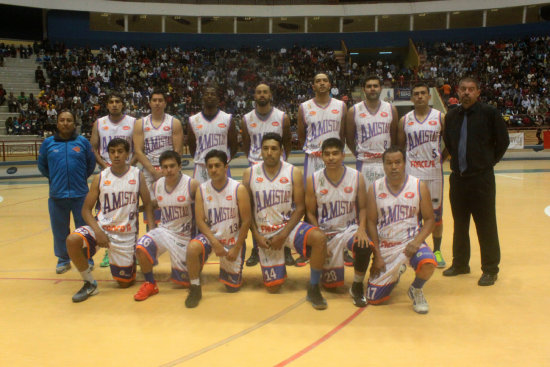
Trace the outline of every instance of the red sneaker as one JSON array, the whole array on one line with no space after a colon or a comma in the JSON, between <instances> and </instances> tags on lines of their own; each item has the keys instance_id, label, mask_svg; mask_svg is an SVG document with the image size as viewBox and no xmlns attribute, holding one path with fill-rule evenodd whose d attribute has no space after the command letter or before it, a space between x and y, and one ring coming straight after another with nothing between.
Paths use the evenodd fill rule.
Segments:
<instances>
[{"instance_id":1,"label":"red sneaker","mask_svg":"<svg viewBox=\"0 0 550 367\"><path fill-rule=\"evenodd\" d=\"M144 282L138 291L134 296L135 301L141 301L145 300L151 296L156 294L159 293L159 289L158 289L157 285L149 282Z\"/></svg>"}]
</instances>

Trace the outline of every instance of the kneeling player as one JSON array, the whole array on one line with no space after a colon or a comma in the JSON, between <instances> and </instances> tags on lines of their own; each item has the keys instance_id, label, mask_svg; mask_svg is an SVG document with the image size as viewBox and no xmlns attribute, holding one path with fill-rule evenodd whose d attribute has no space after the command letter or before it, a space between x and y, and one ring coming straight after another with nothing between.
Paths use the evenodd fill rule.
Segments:
<instances>
[{"instance_id":1,"label":"kneeling player","mask_svg":"<svg viewBox=\"0 0 550 367\"><path fill-rule=\"evenodd\" d=\"M259 256L264 283L270 293L277 292L284 281L286 277L285 257L283 247L293 247L300 254L305 257L311 257L310 266L311 270L310 283L307 293L307 298L316 309L325 309L328 305L320 292L319 285L325 253L326 239L323 233L317 228L307 223L301 221L305 211L302 173L292 165L281 160L282 150L282 137L276 133L268 133L263 136L261 146L261 153L263 161L245 170L243 177L243 183L249 191L253 204L254 220L251 227L252 233L259 246Z\"/></svg>"},{"instance_id":2,"label":"kneeling player","mask_svg":"<svg viewBox=\"0 0 550 367\"><path fill-rule=\"evenodd\" d=\"M110 267L113 278L118 281L119 286L123 288L129 287L135 280L136 271L134 254L138 229L138 210L139 196L142 200L148 216L153 214L149 193L143 175L138 168L126 164L130 149L129 143L125 139L115 138L108 143L108 152L112 165L103 170L99 175L95 176L83 206L82 215L88 226L79 227L67 237L67 248L71 259L81 274L85 284L72 298L73 302L80 302L97 293L97 284L91 273L92 269L87 260L95 254L98 247L108 248L110 255ZM99 202L97 218L93 216L92 211Z\"/></svg>"},{"instance_id":3,"label":"kneeling player","mask_svg":"<svg viewBox=\"0 0 550 367\"><path fill-rule=\"evenodd\" d=\"M153 265L157 264L158 257L167 250L170 254L172 267L171 277L173 281L189 287L189 277L187 272L186 259L187 246L195 231L193 207L195 195L199 182L181 173L181 155L175 151L170 150L162 153L159 160L163 176L153 186L153 206L157 205L161 213L161 223L158 227L150 231L138 240L136 254L146 281L140 288L133 298L137 301L141 301L159 292L153 273Z\"/></svg>"},{"instance_id":4,"label":"kneeling player","mask_svg":"<svg viewBox=\"0 0 550 367\"><path fill-rule=\"evenodd\" d=\"M322 283L325 288L335 288L344 285L344 264L343 249L351 250L355 259L354 264L355 276L350 292L356 306L365 308L366 302L363 289L363 282L370 258L371 250L366 232L366 189L363 176L356 170L343 165L345 155L343 142L337 138L329 138L322 143L322 158L326 168L316 171L313 176L307 177L306 200L307 217L309 222L318 226L327 236L327 249L328 255L324 265Z\"/></svg>"},{"instance_id":5,"label":"kneeling player","mask_svg":"<svg viewBox=\"0 0 550 367\"><path fill-rule=\"evenodd\" d=\"M401 266L407 263L416 270L416 277L409 289L408 294L412 301L414 311L425 314L429 311L428 303L424 297L422 287L433 273L437 263L432 252L424 241L430 235L435 225L434 214L429 191L426 185L416 177L405 174L405 152L397 147L391 147L382 155L385 177L379 179L369 188L367 206L367 224L368 233L375 246L375 255L367 290L367 299L370 304L379 304L389 299L392 290L399 280ZM423 225L419 219L423 219Z\"/></svg>"},{"instance_id":6,"label":"kneeling player","mask_svg":"<svg viewBox=\"0 0 550 367\"><path fill-rule=\"evenodd\" d=\"M227 176L228 161L226 153L219 150L212 150L207 153L205 159L206 167L210 180L200 185L196 196L195 211L197 227L201 233L189 242L187 253L187 264L191 286L190 291L185 303L189 309L197 306L202 296L199 276L201 268L212 250L220 259L220 269L219 278L221 282L225 284L228 292L235 292L239 290L242 283L242 272L245 250L245 242L251 221L250 202L246 188L236 181Z\"/></svg>"}]
</instances>

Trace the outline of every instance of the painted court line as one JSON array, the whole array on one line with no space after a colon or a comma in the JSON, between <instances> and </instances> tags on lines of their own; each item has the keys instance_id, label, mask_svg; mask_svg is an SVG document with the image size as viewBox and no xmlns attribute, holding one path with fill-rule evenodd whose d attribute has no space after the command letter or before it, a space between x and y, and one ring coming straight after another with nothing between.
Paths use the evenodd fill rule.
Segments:
<instances>
[{"instance_id":1,"label":"painted court line","mask_svg":"<svg viewBox=\"0 0 550 367\"><path fill-rule=\"evenodd\" d=\"M279 367L286 366L307 353L329 339L335 334L347 325L366 309L366 308L361 308L356 311L349 317L340 324L333 329L322 337L316 341L300 351L287 359L274 366Z\"/></svg>"},{"instance_id":2,"label":"painted court line","mask_svg":"<svg viewBox=\"0 0 550 367\"><path fill-rule=\"evenodd\" d=\"M523 180L523 178L521 177L510 176L508 175L496 173L495 175L498 176L504 177L517 180Z\"/></svg>"},{"instance_id":3,"label":"painted court line","mask_svg":"<svg viewBox=\"0 0 550 367\"><path fill-rule=\"evenodd\" d=\"M305 302L305 298L300 299L300 300L268 318L240 332L219 341L206 347L194 352L177 359L164 364L160 365L160 367L168 367L176 365L194 358L226 344L250 333L270 323L283 316L291 311L295 309Z\"/></svg>"}]
</instances>

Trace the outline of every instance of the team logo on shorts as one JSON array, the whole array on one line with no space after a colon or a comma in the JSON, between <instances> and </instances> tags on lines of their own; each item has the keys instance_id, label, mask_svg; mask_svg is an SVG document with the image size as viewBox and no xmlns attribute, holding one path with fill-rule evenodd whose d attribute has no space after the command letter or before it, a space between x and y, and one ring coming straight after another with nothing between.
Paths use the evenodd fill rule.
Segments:
<instances>
[{"instance_id":1,"label":"team logo on shorts","mask_svg":"<svg viewBox=\"0 0 550 367\"><path fill-rule=\"evenodd\" d=\"M129 126L123 126L123 128L122 129L127 131L131 129L131 127Z\"/></svg>"},{"instance_id":2,"label":"team logo on shorts","mask_svg":"<svg viewBox=\"0 0 550 367\"><path fill-rule=\"evenodd\" d=\"M78 147L74 147L72 150L78 153L81 151L80 147L76 146Z\"/></svg>"},{"instance_id":3,"label":"team logo on shorts","mask_svg":"<svg viewBox=\"0 0 550 367\"><path fill-rule=\"evenodd\" d=\"M126 274L126 272L124 270L120 270L119 273L120 276L125 276Z\"/></svg>"},{"instance_id":4,"label":"team logo on shorts","mask_svg":"<svg viewBox=\"0 0 550 367\"><path fill-rule=\"evenodd\" d=\"M256 182L260 183L263 182L263 178L261 177L257 177Z\"/></svg>"},{"instance_id":5,"label":"team logo on shorts","mask_svg":"<svg viewBox=\"0 0 550 367\"><path fill-rule=\"evenodd\" d=\"M279 122L275 121L276 122L272 122L272 126L276 126L275 127L279 126Z\"/></svg>"},{"instance_id":6,"label":"team logo on shorts","mask_svg":"<svg viewBox=\"0 0 550 367\"><path fill-rule=\"evenodd\" d=\"M351 187L345 187L344 190L345 193L351 193L353 192L353 188Z\"/></svg>"},{"instance_id":7,"label":"team logo on shorts","mask_svg":"<svg viewBox=\"0 0 550 367\"><path fill-rule=\"evenodd\" d=\"M313 116L316 115L316 111L311 111L310 110L309 115Z\"/></svg>"},{"instance_id":8,"label":"team logo on shorts","mask_svg":"<svg viewBox=\"0 0 550 367\"><path fill-rule=\"evenodd\" d=\"M415 194L412 192L408 192L404 194L405 198L411 199L415 197Z\"/></svg>"},{"instance_id":9,"label":"team logo on shorts","mask_svg":"<svg viewBox=\"0 0 550 367\"><path fill-rule=\"evenodd\" d=\"M197 129L202 129L203 127L203 125L201 124L199 125L197 125Z\"/></svg>"},{"instance_id":10,"label":"team logo on shorts","mask_svg":"<svg viewBox=\"0 0 550 367\"><path fill-rule=\"evenodd\" d=\"M328 192L328 190L326 189L324 189L320 191L321 196L322 195L326 195Z\"/></svg>"},{"instance_id":11,"label":"team logo on shorts","mask_svg":"<svg viewBox=\"0 0 550 367\"><path fill-rule=\"evenodd\" d=\"M437 125L437 121L433 120L431 120L427 123L432 126L433 126Z\"/></svg>"},{"instance_id":12,"label":"team logo on shorts","mask_svg":"<svg viewBox=\"0 0 550 367\"><path fill-rule=\"evenodd\" d=\"M217 125L219 128L225 128L227 125L223 123L221 123Z\"/></svg>"},{"instance_id":13,"label":"team logo on shorts","mask_svg":"<svg viewBox=\"0 0 550 367\"><path fill-rule=\"evenodd\" d=\"M385 193L380 193L378 196L378 198L383 199L387 198L388 195Z\"/></svg>"},{"instance_id":14,"label":"team logo on shorts","mask_svg":"<svg viewBox=\"0 0 550 367\"><path fill-rule=\"evenodd\" d=\"M289 179L285 177L284 177L280 179L280 183L284 184L289 183Z\"/></svg>"},{"instance_id":15,"label":"team logo on shorts","mask_svg":"<svg viewBox=\"0 0 550 367\"><path fill-rule=\"evenodd\" d=\"M361 113L360 116L361 118L365 118L367 116L366 113Z\"/></svg>"},{"instance_id":16,"label":"team logo on shorts","mask_svg":"<svg viewBox=\"0 0 550 367\"><path fill-rule=\"evenodd\" d=\"M250 126L254 128L258 126L257 125L256 123L251 123Z\"/></svg>"},{"instance_id":17,"label":"team logo on shorts","mask_svg":"<svg viewBox=\"0 0 550 367\"><path fill-rule=\"evenodd\" d=\"M228 195L227 197L226 195L226 200L231 201L232 201L233 198L232 195Z\"/></svg>"},{"instance_id":18,"label":"team logo on shorts","mask_svg":"<svg viewBox=\"0 0 550 367\"><path fill-rule=\"evenodd\" d=\"M186 198L184 197L186 196L178 196L177 199L178 202L184 202Z\"/></svg>"},{"instance_id":19,"label":"team logo on shorts","mask_svg":"<svg viewBox=\"0 0 550 367\"><path fill-rule=\"evenodd\" d=\"M172 129L168 126L166 126L162 129L165 131L169 131Z\"/></svg>"},{"instance_id":20,"label":"team logo on shorts","mask_svg":"<svg viewBox=\"0 0 550 367\"><path fill-rule=\"evenodd\" d=\"M381 117L388 117L388 113L384 112L382 112L380 113Z\"/></svg>"},{"instance_id":21,"label":"team logo on shorts","mask_svg":"<svg viewBox=\"0 0 550 367\"><path fill-rule=\"evenodd\" d=\"M330 111L334 114L338 114L340 111L336 109L334 109Z\"/></svg>"},{"instance_id":22,"label":"team logo on shorts","mask_svg":"<svg viewBox=\"0 0 550 367\"><path fill-rule=\"evenodd\" d=\"M162 201L163 199L163 197L162 196L158 196L157 199L158 201Z\"/></svg>"},{"instance_id":23,"label":"team logo on shorts","mask_svg":"<svg viewBox=\"0 0 550 367\"><path fill-rule=\"evenodd\" d=\"M146 127L145 130L145 131L149 131L152 129L150 127Z\"/></svg>"},{"instance_id":24,"label":"team logo on shorts","mask_svg":"<svg viewBox=\"0 0 550 367\"><path fill-rule=\"evenodd\" d=\"M111 185L111 181L107 180L105 181L104 182L104 186L108 186Z\"/></svg>"},{"instance_id":25,"label":"team logo on shorts","mask_svg":"<svg viewBox=\"0 0 550 367\"><path fill-rule=\"evenodd\" d=\"M136 180L132 180L134 179L128 181L128 183L132 185L135 185L136 184Z\"/></svg>"}]
</instances>

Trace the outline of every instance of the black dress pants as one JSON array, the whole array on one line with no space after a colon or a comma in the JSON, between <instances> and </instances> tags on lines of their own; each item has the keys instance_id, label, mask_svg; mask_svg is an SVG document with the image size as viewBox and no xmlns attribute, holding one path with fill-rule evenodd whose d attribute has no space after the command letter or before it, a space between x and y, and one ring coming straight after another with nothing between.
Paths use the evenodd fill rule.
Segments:
<instances>
[{"instance_id":1,"label":"black dress pants","mask_svg":"<svg viewBox=\"0 0 550 367\"><path fill-rule=\"evenodd\" d=\"M453 245L453 266L460 269L468 268L470 257L470 246L469 229L471 216L473 216L480 246L482 270L484 273L495 274L499 273L500 253L500 248L498 236L495 205L496 192L494 170L490 169L479 174L463 177L453 172L450 177L450 201L454 222Z\"/></svg>"}]
</instances>

